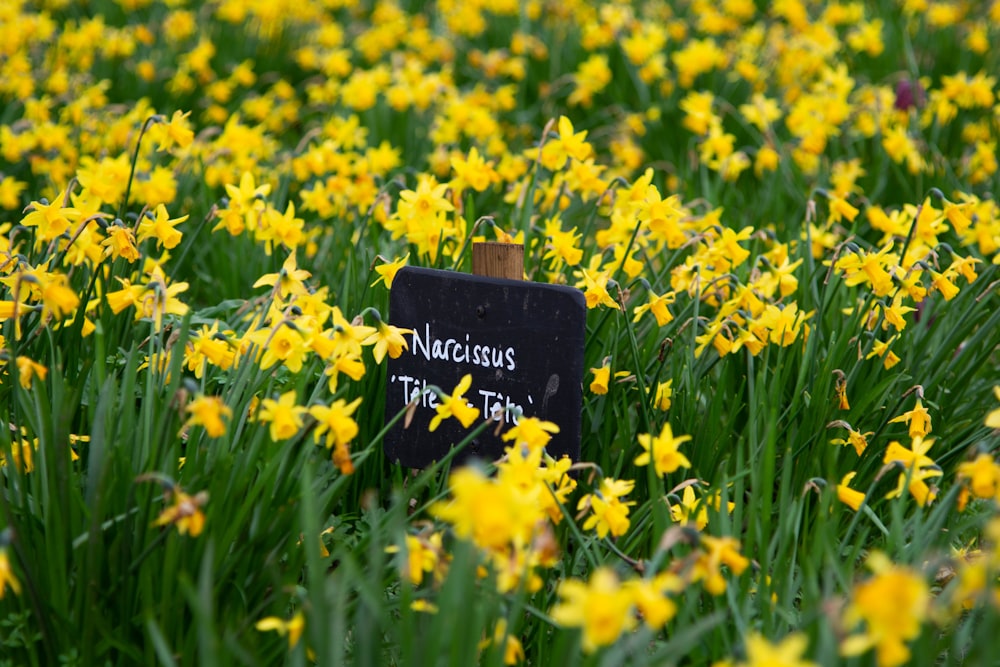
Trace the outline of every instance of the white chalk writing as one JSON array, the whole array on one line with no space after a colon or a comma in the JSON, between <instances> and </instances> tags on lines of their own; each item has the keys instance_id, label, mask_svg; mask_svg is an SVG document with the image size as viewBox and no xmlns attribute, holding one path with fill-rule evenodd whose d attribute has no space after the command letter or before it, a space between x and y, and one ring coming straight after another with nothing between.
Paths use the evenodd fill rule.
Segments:
<instances>
[{"instance_id":1,"label":"white chalk writing","mask_svg":"<svg viewBox=\"0 0 1000 667\"><path fill-rule=\"evenodd\" d=\"M454 363L514 371L516 368L514 347L508 346L496 346L480 344L471 340L470 334L465 334L463 341L453 338L438 339L432 335L430 324L426 322L422 336L418 328L413 329L411 354L423 356L426 361L436 360L449 361Z\"/></svg>"}]
</instances>

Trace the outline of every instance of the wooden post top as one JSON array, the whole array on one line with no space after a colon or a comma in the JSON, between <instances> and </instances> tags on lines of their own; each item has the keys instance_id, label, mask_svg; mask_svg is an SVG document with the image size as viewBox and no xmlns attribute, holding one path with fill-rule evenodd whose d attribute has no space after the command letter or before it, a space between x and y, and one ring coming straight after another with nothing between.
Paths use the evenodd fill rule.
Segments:
<instances>
[{"instance_id":1,"label":"wooden post top","mask_svg":"<svg viewBox=\"0 0 1000 667\"><path fill-rule=\"evenodd\" d=\"M479 276L517 280L523 280L524 272L524 244L493 242L478 242L473 244L472 260L472 273Z\"/></svg>"}]
</instances>

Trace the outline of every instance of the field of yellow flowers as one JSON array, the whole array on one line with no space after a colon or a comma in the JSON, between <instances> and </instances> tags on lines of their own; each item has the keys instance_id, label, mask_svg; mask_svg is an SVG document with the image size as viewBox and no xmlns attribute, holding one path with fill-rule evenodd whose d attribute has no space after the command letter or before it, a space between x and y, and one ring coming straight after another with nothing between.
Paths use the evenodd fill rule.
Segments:
<instances>
[{"instance_id":1,"label":"field of yellow flowers","mask_svg":"<svg viewBox=\"0 0 1000 667\"><path fill-rule=\"evenodd\" d=\"M776 666L995 664L1000 615L1000 179L999 0L874 0L870 2L708 0L3 0L0 14L0 665L763 665ZM472 241L523 243L526 280L580 288L587 306L581 457L554 459L545 447L560 425L522 415L516 424L466 402L462 386L440 387L436 423L460 419L470 434L441 462L413 471L386 459L382 440L407 414L386 414L386 360L407 353L413 332L391 325L388 292L403 265L470 272ZM509 446L500 460L450 464L474 435L499 423Z\"/></svg>"}]
</instances>

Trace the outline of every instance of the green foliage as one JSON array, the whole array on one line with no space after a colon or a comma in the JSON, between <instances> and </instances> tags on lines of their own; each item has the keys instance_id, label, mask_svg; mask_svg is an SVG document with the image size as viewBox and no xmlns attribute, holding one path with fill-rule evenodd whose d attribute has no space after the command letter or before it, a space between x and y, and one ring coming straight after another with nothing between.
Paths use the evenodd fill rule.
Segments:
<instances>
[{"instance_id":1,"label":"green foliage","mask_svg":"<svg viewBox=\"0 0 1000 667\"><path fill-rule=\"evenodd\" d=\"M850 618L863 586L881 582L877 553L929 587L915 634L903 636L913 664L987 664L997 627L998 492L979 493L968 467L982 453L997 468L996 396L1000 343L997 174L973 161L997 142L996 80L985 82L991 104L956 107L953 121L939 121L927 107L881 112L868 135L862 119L902 82L940 94L953 74L997 71L997 51L976 52L966 40L998 10L937 3L969 14L945 26L888 0L857 10L884 21L880 54L849 46L853 24L828 18L839 5L809 4L813 34L776 10L753 10L755 24L787 47L831 33L841 51L803 70L801 90L778 67L777 54L747 61L763 70L757 80L736 66L753 39L750 21L713 35L704 3L634 4L525 3L514 12L491 8L478 35L442 3L281 3L282 19L235 2L172 3L95 0L0 11L3 36L20 17L40 43L12 42L0 95L2 240L0 434L0 665L215 664L501 665L518 641L529 665L757 664L753 638L806 637L807 652L788 659L840 665L848 640L874 623ZM481 419L448 458L418 472L386 460L381 438L408 415L385 415L386 378L373 347L389 301L376 269L409 254L411 264L469 271L472 238L520 234L530 279L572 284L609 299L588 312L581 455L572 472L573 494L542 484L555 511L500 559L439 509L458 498L450 461L489 421ZM633 601L619 617L635 624L596 646L562 613L574 584L593 583L607 567L623 591L667 577L656 597L676 606L657 628ZM780 150L776 171L730 176L704 152L709 135L683 126L689 93L710 90L720 130L749 162L770 145ZM52 237L31 216L58 193L82 197L94 162L124 156L130 171L102 177L122 192ZM808 157L788 115L796 99L846 84L846 117L824 129L824 149ZM305 348L354 331L363 377L329 380L330 359L313 348L265 362L288 331ZM662 475L636 462L639 436L660 434L665 424L692 439L680 446L691 465ZM159 166L172 173L171 215L188 215L176 247L139 231L158 209L147 186ZM408 228L399 211L434 172L449 191L429 198L450 207L437 242L426 240L437 218ZM667 31L669 73L650 78L623 47L644 25ZM610 480L629 480L627 530L601 537L588 523ZM712 66L685 85L676 52L710 36L729 49L727 67ZM567 173L587 161L563 156L546 167L545 145L570 145L576 137L604 168L593 193ZM348 442L331 444L312 408L359 400ZM193 109L191 146L154 150L152 133L175 124L172 109ZM291 437L274 437L261 403L290 393L298 410ZM503 174L480 192L455 177L474 149ZM594 53L607 56L608 84L580 103L580 69ZM740 108L761 91L780 104L783 120L761 130ZM643 213L654 196L674 210L683 239L668 242ZM847 262L881 251L892 277L886 292ZM391 103L392 84L412 87L437 75L427 107ZM342 90L356 75L388 76L367 109ZM295 242L264 236L262 218L286 215L303 223ZM208 396L229 410L215 436L191 407ZM508 65L520 34L528 38L518 75L490 73L489 57ZM555 235L572 230L581 260L557 263ZM884 142L899 127L920 148L897 160ZM37 289L65 285L76 302L62 314ZM888 455L894 444L913 454L923 444L931 463L909 467ZM66 42L95 30L101 48L69 45L43 36L46 21ZM734 546L726 565L702 563L716 538ZM502 484L508 462L483 462L482 485ZM201 363L194 349L215 342L234 359ZM636 309L669 293L669 322ZM933 418L927 434L900 419L922 406ZM114 249L111 233L131 231L136 257ZM387 52L368 57L373 32L388 25ZM214 47L203 68L178 63L206 44ZM35 87L19 99L16 51ZM887 232L874 210L900 213L903 229ZM844 480L865 499L855 512L842 499ZM872 649L849 664L895 664ZM329 212L307 203L324 187L332 192ZM841 193L837 174L853 165L861 169ZM979 261L971 279L950 264L963 259ZM606 392L589 385L604 366L610 371ZM588 621L608 608L610 596L582 612ZM431 559L414 582L415 550ZM960 289L953 296L934 281L940 272ZM886 311L912 305L900 327ZM175 27L187 10L194 25L189 35ZM6 202L5 179L25 185ZM240 83L235 71L247 61L254 76ZM305 269L301 292L283 283ZM832 442L860 435L867 448ZM912 298L912 274L929 294ZM311 65L307 46L331 61ZM94 257L69 260L87 242ZM226 211L247 228L227 230ZM58 69L73 81L60 93ZM840 201L865 213L837 211Z\"/></svg>"}]
</instances>

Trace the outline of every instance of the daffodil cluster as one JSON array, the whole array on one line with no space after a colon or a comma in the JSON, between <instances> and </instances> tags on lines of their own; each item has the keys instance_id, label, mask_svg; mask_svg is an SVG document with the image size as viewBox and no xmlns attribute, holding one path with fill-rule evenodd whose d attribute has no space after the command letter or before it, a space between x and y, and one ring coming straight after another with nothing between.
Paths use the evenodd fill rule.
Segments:
<instances>
[{"instance_id":1,"label":"daffodil cluster","mask_svg":"<svg viewBox=\"0 0 1000 667\"><path fill-rule=\"evenodd\" d=\"M558 562L559 550L552 531L564 518L565 506L576 485L575 479L568 474L571 462L567 457L557 460L545 454L545 446L557 426L532 418L524 418L504 435L504 439L514 443L507 447L504 459L497 463L496 477L491 477L476 467L461 468L449 476L450 499L435 504L430 510L434 516L450 525L456 537L470 541L482 550L495 575L498 591L507 592L523 587L534 592L542 585L542 578L535 572L536 568L550 568Z\"/></svg>"}]
</instances>

